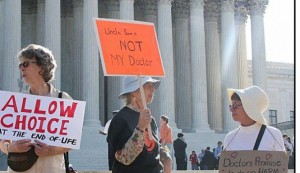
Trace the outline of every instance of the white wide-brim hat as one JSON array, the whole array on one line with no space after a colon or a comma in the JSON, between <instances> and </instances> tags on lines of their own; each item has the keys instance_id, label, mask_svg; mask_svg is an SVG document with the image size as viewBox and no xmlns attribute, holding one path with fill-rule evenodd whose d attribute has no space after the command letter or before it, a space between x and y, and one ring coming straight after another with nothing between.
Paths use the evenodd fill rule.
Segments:
<instances>
[{"instance_id":1,"label":"white wide-brim hat","mask_svg":"<svg viewBox=\"0 0 300 173\"><path fill-rule=\"evenodd\" d=\"M138 77L134 76L128 76L124 78L122 91L119 96L119 98L122 98L123 95L129 93L133 92L139 89L139 86ZM158 88L160 84L160 80L158 80L154 79L149 76L143 76L142 78L141 76L142 85L143 85L148 82L153 83L156 90Z\"/></svg>"},{"instance_id":2,"label":"white wide-brim hat","mask_svg":"<svg viewBox=\"0 0 300 173\"><path fill-rule=\"evenodd\" d=\"M269 99L265 91L260 88L257 86L253 86L243 89L236 89L228 88L227 91L229 102L231 102L231 97L235 92L240 97L243 107L248 116L253 120L261 124L267 124L267 122L263 114L267 109L269 105Z\"/></svg>"}]
</instances>

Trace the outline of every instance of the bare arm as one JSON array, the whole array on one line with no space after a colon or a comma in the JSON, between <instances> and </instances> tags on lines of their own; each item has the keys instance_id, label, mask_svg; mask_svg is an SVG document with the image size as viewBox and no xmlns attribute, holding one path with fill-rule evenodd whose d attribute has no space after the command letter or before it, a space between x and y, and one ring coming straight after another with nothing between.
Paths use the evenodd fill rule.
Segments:
<instances>
[{"instance_id":1,"label":"bare arm","mask_svg":"<svg viewBox=\"0 0 300 173\"><path fill-rule=\"evenodd\" d=\"M29 143L32 141L29 139L22 139L17 141L5 140L1 140L0 145L1 151L7 154L10 152L24 152L28 151L33 144Z\"/></svg>"}]
</instances>

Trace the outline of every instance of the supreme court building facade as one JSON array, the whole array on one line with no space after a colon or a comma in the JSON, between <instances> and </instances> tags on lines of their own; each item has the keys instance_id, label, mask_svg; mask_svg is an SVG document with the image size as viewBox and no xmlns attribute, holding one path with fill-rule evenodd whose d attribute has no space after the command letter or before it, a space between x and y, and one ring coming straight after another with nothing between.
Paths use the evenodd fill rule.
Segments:
<instances>
[{"instance_id":1,"label":"supreme court building facade","mask_svg":"<svg viewBox=\"0 0 300 173\"><path fill-rule=\"evenodd\" d=\"M232 120L228 107L227 88L243 88L253 85L257 85L266 90L270 100L270 111L265 113L270 124L294 120L294 64L266 62L264 27L264 13L269 0L0 0L0 90L19 92L26 89L26 84L22 82L17 65L19 60L15 57L19 50L31 43L40 44L52 50L58 65L54 86L70 94L74 99L86 101L86 109L84 121L81 149L71 152L71 162L79 170L91 170L108 169L107 162L107 146L105 136L99 135L98 131L112 116L111 111L122 108L123 101L118 99L122 84L122 77L104 77L99 55L92 17L145 21L154 23L166 76L160 79L161 83L153 102L149 107L158 123L160 116L164 114L170 117L170 124L174 130L174 136L179 132L184 132L188 138L198 139L204 135L210 134L212 140L207 139L199 141L199 145L215 146L217 140L223 140L224 134L236 127L237 123ZM247 22L251 22L251 33L252 51L252 61L247 61L245 28Z\"/></svg>"}]
</instances>

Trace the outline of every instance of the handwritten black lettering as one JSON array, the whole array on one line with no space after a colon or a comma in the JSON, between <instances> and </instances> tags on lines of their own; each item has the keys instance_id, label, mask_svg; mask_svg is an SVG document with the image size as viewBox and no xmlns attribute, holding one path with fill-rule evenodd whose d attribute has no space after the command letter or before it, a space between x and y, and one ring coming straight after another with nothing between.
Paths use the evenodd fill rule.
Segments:
<instances>
[{"instance_id":1,"label":"handwritten black lettering","mask_svg":"<svg viewBox=\"0 0 300 173\"><path fill-rule=\"evenodd\" d=\"M61 143L67 144L70 143L73 145L76 145L77 140L76 139L72 139L63 137L61 141Z\"/></svg>"},{"instance_id":2,"label":"handwritten black lettering","mask_svg":"<svg viewBox=\"0 0 300 173\"><path fill-rule=\"evenodd\" d=\"M136 66L134 65L141 66L152 66L152 60L146 60L143 58L134 58L133 56L129 55L128 58L129 56L129 60L130 66Z\"/></svg>"},{"instance_id":3,"label":"handwritten black lettering","mask_svg":"<svg viewBox=\"0 0 300 173\"><path fill-rule=\"evenodd\" d=\"M25 137L26 133L27 132L17 131L13 131L13 136L20 137Z\"/></svg>"},{"instance_id":4,"label":"handwritten black lettering","mask_svg":"<svg viewBox=\"0 0 300 173\"><path fill-rule=\"evenodd\" d=\"M108 35L121 35L121 34L117 29L117 28L112 29L110 28L105 28L105 34Z\"/></svg>"},{"instance_id":5,"label":"handwritten black lettering","mask_svg":"<svg viewBox=\"0 0 300 173\"><path fill-rule=\"evenodd\" d=\"M270 168L264 169L266 168L259 168L258 173L279 173L279 170L277 169Z\"/></svg>"},{"instance_id":6,"label":"handwritten black lettering","mask_svg":"<svg viewBox=\"0 0 300 173\"><path fill-rule=\"evenodd\" d=\"M134 32L130 32L126 30L128 29L124 29L124 35L130 35L128 36L135 35L137 34Z\"/></svg>"},{"instance_id":7,"label":"handwritten black lettering","mask_svg":"<svg viewBox=\"0 0 300 173\"><path fill-rule=\"evenodd\" d=\"M123 58L123 54L122 56L117 54L115 55L111 55L111 61L113 66L115 64L119 66L123 66L124 65Z\"/></svg>"},{"instance_id":8,"label":"handwritten black lettering","mask_svg":"<svg viewBox=\"0 0 300 173\"><path fill-rule=\"evenodd\" d=\"M226 158L225 157L223 164L224 167L241 167L252 166L252 162L250 161L243 161L240 159L237 161L231 161L230 159Z\"/></svg>"},{"instance_id":9,"label":"handwritten black lettering","mask_svg":"<svg viewBox=\"0 0 300 173\"><path fill-rule=\"evenodd\" d=\"M33 139L45 140L46 138L47 137L43 134L41 134L33 133L31 136L32 140Z\"/></svg>"},{"instance_id":10,"label":"handwritten black lettering","mask_svg":"<svg viewBox=\"0 0 300 173\"><path fill-rule=\"evenodd\" d=\"M141 52L142 50L142 45L140 45L144 42L140 41L127 41L123 40L122 42L120 39L120 46L121 50L123 50L128 51L126 50L132 51L136 51L136 50Z\"/></svg>"},{"instance_id":11,"label":"handwritten black lettering","mask_svg":"<svg viewBox=\"0 0 300 173\"><path fill-rule=\"evenodd\" d=\"M267 160L263 160L259 157L256 157L255 160L255 166L281 166L281 162L279 161Z\"/></svg>"},{"instance_id":12,"label":"handwritten black lettering","mask_svg":"<svg viewBox=\"0 0 300 173\"><path fill-rule=\"evenodd\" d=\"M7 129L0 129L0 133L1 135L5 135L5 134L7 131Z\"/></svg>"},{"instance_id":13,"label":"handwritten black lettering","mask_svg":"<svg viewBox=\"0 0 300 173\"><path fill-rule=\"evenodd\" d=\"M56 142L54 141L59 140L59 137L58 136L50 136L49 140L52 141L53 141Z\"/></svg>"}]
</instances>

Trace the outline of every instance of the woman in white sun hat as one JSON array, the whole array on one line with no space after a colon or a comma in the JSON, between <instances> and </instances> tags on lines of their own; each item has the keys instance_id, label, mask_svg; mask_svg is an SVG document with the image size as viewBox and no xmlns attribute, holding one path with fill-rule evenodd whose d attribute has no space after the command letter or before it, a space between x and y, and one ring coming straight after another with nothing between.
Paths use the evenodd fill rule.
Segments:
<instances>
[{"instance_id":1,"label":"woman in white sun hat","mask_svg":"<svg viewBox=\"0 0 300 173\"><path fill-rule=\"evenodd\" d=\"M157 132L157 125L149 109L144 109L141 94L139 87L139 82L137 77L125 77L122 91L119 97L124 100L125 105L114 117L111 122L108 132L107 140L109 144L109 150L114 154L113 158L112 173L160 173L162 169L159 159L159 147ZM146 104L150 104L153 99L155 91L159 87L160 81L146 76L141 78L145 96ZM151 132L148 130L148 125L151 125ZM148 133L152 133L153 138L151 139Z\"/></svg>"},{"instance_id":2,"label":"woman in white sun hat","mask_svg":"<svg viewBox=\"0 0 300 173\"><path fill-rule=\"evenodd\" d=\"M257 86L253 86L243 89L228 89L227 91L229 100L231 103L229 106L230 112L231 110L233 120L239 122L240 126L236 129L228 133L225 138L224 143L224 150L254 150L277 151L284 151L284 144L281 132L277 129L271 126L268 126L265 119L263 114L267 109L269 104L269 100L266 92Z\"/></svg>"}]
</instances>

